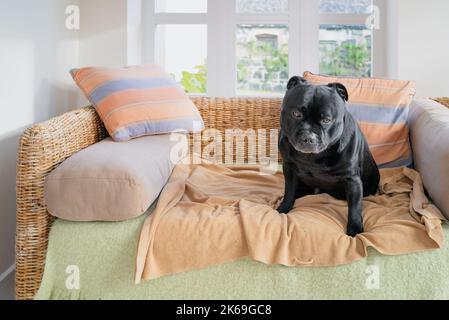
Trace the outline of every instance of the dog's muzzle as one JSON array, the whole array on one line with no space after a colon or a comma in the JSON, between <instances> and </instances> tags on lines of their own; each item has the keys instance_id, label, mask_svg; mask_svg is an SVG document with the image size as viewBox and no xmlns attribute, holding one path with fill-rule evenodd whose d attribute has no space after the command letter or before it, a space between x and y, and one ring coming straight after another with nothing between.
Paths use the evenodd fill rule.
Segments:
<instances>
[{"instance_id":1,"label":"dog's muzzle","mask_svg":"<svg viewBox=\"0 0 449 320\"><path fill-rule=\"evenodd\" d=\"M317 135L312 133L305 133L307 134L302 134L298 135L292 144L296 151L307 154L316 154L322 152L323 150L322 151L321 141Z\"/></svg>"}]
</instances>

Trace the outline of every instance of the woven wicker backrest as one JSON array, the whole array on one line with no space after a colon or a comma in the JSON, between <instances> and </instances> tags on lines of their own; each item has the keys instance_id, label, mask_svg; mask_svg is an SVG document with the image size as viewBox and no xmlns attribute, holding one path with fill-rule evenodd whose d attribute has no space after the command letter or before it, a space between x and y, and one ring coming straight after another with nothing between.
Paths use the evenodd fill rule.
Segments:
<instances>
[{"instance_id":1,"label":"woven wicker backrest","mask_svg":"<svg viewBox=\"0 0 449 320\"><path fill-rule=\"evenodd\" d=\"M265 158L269 158L273 161L278 162L280 158L277 150L281 99L239 98L240 99L200 98L193 99L199 109L205 122L205 126L206 130L198 137L191 137L190 144L190 152L201 152L204 158L229 164L237 162L252 163L256 163L264 162ZM207 146L217 142L219 139L221 143L221 154L211 157L207 152ZM255 141L248 141L253 137ZM200 138L201 143L197 144ZM215 134L219 134L218 138Z\"/></svg>"},{"instance_id":2,"label":"woven wicker backrest","mask_svg":"<svg viewBox=\"0 0 449 320\"><path fill-rule=\"evenodd\" d=\"M28 129L21 138L18 154L17 177L17 219L16 242L16 299L33 299L40 285L44 268L49 232L53 219L47 212L44 196L44 185L45 177L63 161L75 153L104 139L108 135L95 110L91 107L87 107L63 115L40 124L35 125ZM206 128L213 128L225 136L226 129L258 130L262 129L260 134L267 136L266 145L260 143L259 146L266 147L267 155L271 146L272 150L277 144L277 138L269 139L270 129L278 130L281 99L262 99L258 98L228 99L199 97L193 99L204 119ZM237 145L232 157L235 161L235 154L242 154L246 163L248 159L248 143ZM226 153L222 152L223 162L230 162L225 159ZM203 147L208 144L208 140L200 142ZM191 136L191 145L194 146L195 139ZM256 140L259 144L260 135Z\"/></svg>"}]
</instances>

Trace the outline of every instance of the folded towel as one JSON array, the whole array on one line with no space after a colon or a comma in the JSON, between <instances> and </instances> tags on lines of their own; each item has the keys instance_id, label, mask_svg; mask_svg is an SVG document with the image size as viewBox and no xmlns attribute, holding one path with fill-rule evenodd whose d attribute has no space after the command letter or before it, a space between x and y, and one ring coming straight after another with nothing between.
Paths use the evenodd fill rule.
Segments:
<instances>
[{"instance_id":1,"label":"folded towel","mask_svg":"<svg viewBox=\"0 0 449 320\"><path fill-rule=\"evenodd\" d=\"M178 164L161 195L155 211L146 220L142 229L137 253L135 281L148 280L180 272L203 268L247 257L268 264L279 264L287 266L333 266L345 264L367 257L367 247L371 246L386 255L395 255L440 248L443 244L442 214L425 196L421 178L418 172L407 168L387 169L381 171L381 181L378 195L364 198L364 222L365 232L352 239L345 234L347 219L347 203L333 198L326 194L308 196L297 200L294 209L287 215L279 214L275 209L282 199L284 182L283 174L268 175L261 173L257 167L225 167L203 162L202 164Z\"/></svg>"}]
</instances>

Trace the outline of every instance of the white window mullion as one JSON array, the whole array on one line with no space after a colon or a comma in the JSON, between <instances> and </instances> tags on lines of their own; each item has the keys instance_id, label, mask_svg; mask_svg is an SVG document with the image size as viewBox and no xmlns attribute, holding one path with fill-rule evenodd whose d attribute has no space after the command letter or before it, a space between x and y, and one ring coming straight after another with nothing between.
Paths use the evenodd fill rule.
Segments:
<instances>
[{"instance_id":1,"label":"white window mullion","mask_svg":"<svg viewBox=\"0 0 449 320\"><path fill-rule=\"evenodd\" d=\"M299 48L299 66L296 66L301 73L305 71L310 71L315 73L319 73L319 13L318 6L319 2L315 0L298 0L300 8L299 21L299 37L300 41Z\"/></svg>"},{"instance_id":2,"label":"white window mullion","mask_svg":"<svg viewBox=\"0 0 449 320\"><path fill-rule=\"evenodd\" d=\"M215 96L231 97L235 96L236 90L236 25L235 0L218 1L216 0L209 0L208 3L208 86L208 96Z\"/></svg>"},{"instance_id":3,"label":"white window mullion","mask_svg":"<svg viewBox=\"0 0 449 320\"><path fill-rule=\"evenodd\" d=\"M236 15L236 23L239 24L272 24L276 25L278 24L283 25L288 24L289 20L288 15L244 15L238 14L240 15ZM291 1L289 2L293 2L295 1Z\"/></svg>"},{"instance_id":4,"label":"white window mullion","mask_svg":"<svg viewBox=\"0 0 449 320\"><path fill-rule=\"evenodd\" d=\"M366 22L369 15L361 14L323 14L319 15L319 24L327 24L348 25L365 25L365 21Z\"/></svg>"},{"instance_id":5,"label":"white window mullion","mask_svg":"<svg viewBox=\"0 0 449 320\"><path fill-rule=\"evenodd\" d=\"M206 13L155 13L154 16L155 25L160 24L207 24L208 20Z\"/></svg>"},{"instance_id":6,"label":"white window mullion","mask_svg":"<svg viewBox=\"0 0 449 320\"><path fill-rule=\"evenodd\" d=\"M301 6L300 1L290 1L289 2L289 65L289 73L290 77L297 75L302 75L303 70L301 64L301 21L300 23L301 15Z\"/></svg>"},{"instance_id":7,"label":"white window mullion","mask_svg":"<svg viewBox=\"0 0 449 320\"><path fill-rule=\"evenodd\" d=\"M387 42L388 40L386 31L388 22L387 19L387 5L386 0L374 0L373 2L376 12L373 13L375 19L379 19L379 29L373 29L373 48L372 52L373 60L373 65L372 69L374 77L388 77L388 59Z\"/></svg>"},{"instance_id":8,"label":"white window mullion","mask_svg":"<svg viewBox=\"0 0 449 320\"><path fill-rule=\"evenodd\" d=\"M156 33L155 10L155 0L147 0L142 2L142 24L143 28L142 33L143 37L142 50L142 63L146 64L150 64L155 62L155 47L156 41L155 37Z\"/></svg>"}]
</instances>

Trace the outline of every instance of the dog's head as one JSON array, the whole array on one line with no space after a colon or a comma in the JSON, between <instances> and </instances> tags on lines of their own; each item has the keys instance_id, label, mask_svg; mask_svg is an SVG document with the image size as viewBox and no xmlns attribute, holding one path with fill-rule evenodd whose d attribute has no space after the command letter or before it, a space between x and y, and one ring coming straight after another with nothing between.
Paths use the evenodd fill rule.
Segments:
<instances>
[{"instance_id":1,"label":"dog's head","mask_svg":"<svg viewBox=\"0 0 449 320\"><path fill-rule=\"evenodd\" d=\"M288 84L288 90L283 101L281 115L281 126L283 133L289 140L290 144L294 147L296 151L306 154L318 154L323 152L340 139L344 129L345 103L349 97L346 87L339 83L333 83L326 85L318 86L309 84L305 79L298 77L292 77Z\"/></svg>"}]
</instances>

